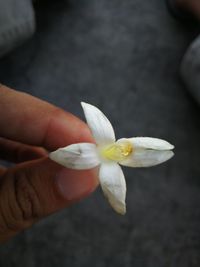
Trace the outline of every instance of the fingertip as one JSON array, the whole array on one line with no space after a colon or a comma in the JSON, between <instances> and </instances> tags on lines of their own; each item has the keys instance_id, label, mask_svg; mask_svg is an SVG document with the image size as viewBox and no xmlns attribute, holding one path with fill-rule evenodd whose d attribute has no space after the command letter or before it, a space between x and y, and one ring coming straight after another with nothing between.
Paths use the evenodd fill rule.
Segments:
<instances>
[{"instance_id":1,"label":"fingertip","mask_svg":"<svg viewBox=\"0 0 200 267\"><path fill-rule=\"evenodd\" d=\"M97 187L99 183L98 178L97 172L97 168L92 169L88 170L80 170L82 171L67 169L65 168L56 174L55 179L59 194L68 202L71 203L71 202L75 202L90 195Z\"/></svg>"},{"instance_id":2,"label":"fingertip","mask_svg":"<svg viewBox=\"0 0 200 267\"><path fill-rule=\"evenodd\" d=\"M0 113L4 113L4 115L0 122L0 128L1 136L25 144L44 147L51 151L61 147L67 146L69 144L80 142L93 142L91 134L86 124L78 118L70 113L65 111L64 110L30 95L12 90L4 86L0 87L1 96L0 101ZM16 106L14 110L9 107L13 105ZM8 121L13 121L8 125ZM8 111L5 113L4 110Z\"/></svg>"},{"instance_id":3,"label":"fingertip","mask_svg":"<svg viewBox=\"0 0 200 267\"><path fill-rule=\"evenodd\" d=\"M48 126L48 130L43 143L43 146L52 151L58 148L66 146L70 144L84 142L94 142L94 140L91 133L89 128L86 123L85 123L81 120L72 114L59 109L57 109L51 119Z\"/></svg>"}]
</instances>

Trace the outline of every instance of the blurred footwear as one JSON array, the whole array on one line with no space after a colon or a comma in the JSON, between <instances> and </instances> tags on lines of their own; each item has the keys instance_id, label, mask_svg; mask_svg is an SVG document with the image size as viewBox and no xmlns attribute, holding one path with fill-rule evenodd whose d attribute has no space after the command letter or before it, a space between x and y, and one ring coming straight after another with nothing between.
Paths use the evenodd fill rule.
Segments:
<instances>
[{"instance_id":1,"label":"blurred footwear","mask_svg":"<svg viewBox=\"0 0 200 267\"><path fill-rule=\"evenodd\" d=\"M200 106L200 77L199 73L200 67L200 36L198 36L189 47L186 52L181 63L180 70L181 77L186 87L193 97L193 98Z\"/></svg>"}]
</instances>

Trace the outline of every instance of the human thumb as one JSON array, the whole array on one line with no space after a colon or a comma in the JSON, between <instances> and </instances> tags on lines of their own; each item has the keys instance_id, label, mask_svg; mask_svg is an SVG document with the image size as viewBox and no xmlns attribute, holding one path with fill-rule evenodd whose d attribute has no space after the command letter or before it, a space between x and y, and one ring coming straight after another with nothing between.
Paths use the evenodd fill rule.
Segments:
<instances>
[{"instance_id":1,"label":"human thumb","mask_svg":"<svg viewBox=\"0 0 200 267\"><path fill-rule=\"evenodd\" d=\"M97 170L95 169L80 171L64 168L47 158L36 160L20 164L6 171L0 181L0 241L5 241L20 231L29 227L35 222L46 216L72 204L87 196L94 191L98 184Z\"/></svg>"}]
</instances>

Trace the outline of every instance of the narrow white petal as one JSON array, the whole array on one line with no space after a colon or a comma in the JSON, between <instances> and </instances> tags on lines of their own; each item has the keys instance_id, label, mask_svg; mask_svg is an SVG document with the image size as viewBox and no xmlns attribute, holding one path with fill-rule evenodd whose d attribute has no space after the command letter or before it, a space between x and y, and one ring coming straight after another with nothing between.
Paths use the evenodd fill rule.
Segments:
<instances>
[{"instance_id":1,"label":"narrow white petal","mask_svg":"<svg viewBox=\"0 0 200 267\"><path fill-rule=\"evenodd\" d=\"M92 168L100 164L100 161L97 154L96 145L91 143L80 143L76 144L73 144L63 148L59 148L59 149L49 154L50 159L68 168L81 170L88 169Z\"/></svg>"},{"instance_id":2,"label":"narrow white petal","mask_svg":"<svg viewBox=\"0 0 200 267\"><path fill-rule=\"evenodd\" d=\"M101 145L115 142L115 134L112 126L110 122L107 118L99 109L92 105L82 102L81 103L86 119L88 125L97 144L101 144Z\"/></svg>"},{"instance_id":3,"label":"narrow white petal","mask_svg":"<svg viewBox=\"0 0 200 267\"><path fill-rule=\"evenodd\" d=\"M164 140L156 138L146 137L134 137L136 138L121 139L117 141L119 142L123 140L126 140L132 143L134 149L139 149L143 148L145 149L162 150L171 150L175 147L168 142Z\"/></svg>"},{"instance_id":4,"label":"narrow white petal","mask_svg":"<svg viewBox=\"0 0 200 267\"><path fill-rule=\"evenodd\" d=\"M156 150L140 149L136 149L128 158L120 162L118 162L122 165L130 167L148 167L157 165L166 161L173 157L174 153L170 150Z\"/></svg>"},{"instance_id":5,"label":"narrow white petal","mask_svg":"<svg viewBox=\"0 0 200 267\"><path fill-rule=\"evenodd\" d=\"M101 186L104 193L110 204L116 212L117 212L123 215L126 213L126 206L125 202L126 194L126 184L123 172L120 166L116 163L103 163L100 167L99 175L100 181Z\"/></svg>"}]
</instances>

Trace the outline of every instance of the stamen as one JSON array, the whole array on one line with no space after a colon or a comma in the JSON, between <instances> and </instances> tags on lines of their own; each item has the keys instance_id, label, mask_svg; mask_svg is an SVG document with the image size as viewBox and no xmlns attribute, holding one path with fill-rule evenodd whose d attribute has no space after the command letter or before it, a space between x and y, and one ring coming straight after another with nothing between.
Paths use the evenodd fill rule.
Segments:
<instances>
[{"instance_id":1,"label":"stamen","mask_svg":"<svg viewBox=\"0 0 200 267\"><path fill-rule=\"evenodd\" d=\"M122 142L116 143L115 143L106 147L104 147L101 151L101 155L105 158L110 160L119 161L126 159L133 151L133 147L131 143L127 141Z\"/></svg>"}]
</instances>

